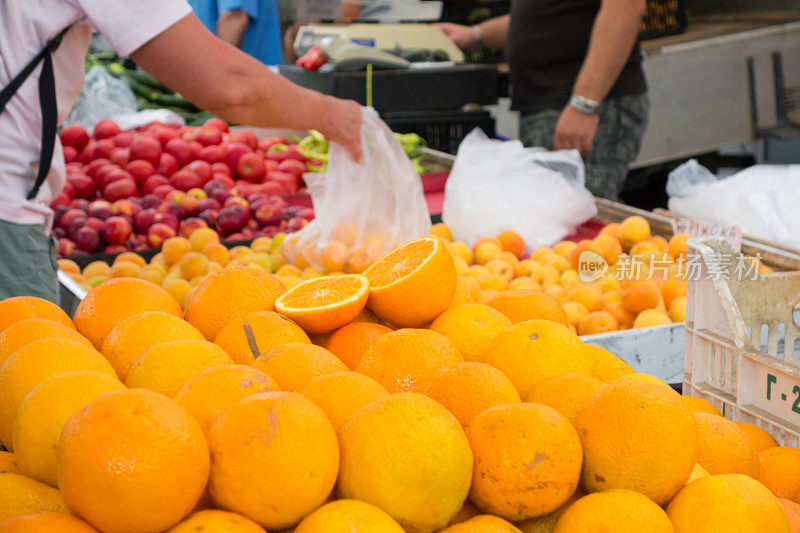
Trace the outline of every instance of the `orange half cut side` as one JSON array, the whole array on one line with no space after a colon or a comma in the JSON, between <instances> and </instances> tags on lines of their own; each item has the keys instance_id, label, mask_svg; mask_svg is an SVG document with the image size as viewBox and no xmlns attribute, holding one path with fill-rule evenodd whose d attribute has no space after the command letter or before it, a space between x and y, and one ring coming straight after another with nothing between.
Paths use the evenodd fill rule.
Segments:
<instances>
[{"instance_id":1,"label":"orange half cut side","mask_svg":"<svg viewBox=\"0 0 800 533\"><path fill-rule=\"evenodd\" d=\"M450 253L443 242L436 238L421 238L405 244L386 254L364 272L370 284L369 308L382 319L401 327L421 327L425 326L447 309L452 302L456 290L457 276L454 262Z\"/></svg>"},{"instance_id":2,"label":"orange half cut side","mask_svg":"<svg viewBox=\"0 0 800 533\"><path fill-rule=\"evenodd\" d=\"M329 333L351 322L364 309L369 293L369 283L366 277L356 274L314 278L298 284L275 301L276 310L294 320L308 333L319 334Z\"/></svg>"}]
</instances>

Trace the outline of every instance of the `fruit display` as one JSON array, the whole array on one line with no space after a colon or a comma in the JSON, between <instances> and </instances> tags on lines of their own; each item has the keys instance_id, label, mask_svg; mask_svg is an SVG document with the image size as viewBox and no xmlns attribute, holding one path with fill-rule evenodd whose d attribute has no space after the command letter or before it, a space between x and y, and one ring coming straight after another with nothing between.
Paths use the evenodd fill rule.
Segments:
<instances>
[{"instance_id":1,"label":"fruit display","mask_svg":"<svg viewBox=\"0 0 800 533\"><path fill-rule=\"evenodd\" d=\"M229 131L226 123L218 119L210 119L198 128L154 122L134 130L121 130L111 119L98 122L90 136L80 125L67 126L60 133L67 168L67 184L51 206L55 212L53 234L59 238L59 256L100 252L111 253L160 247L164 240L176 235L188 236L199 227L217 230L227 240L242 240L298 230L314 217L312 208L287 204L285 197L301 190L307 161L292 141L278 137L259 139L249 130Z\"/></svg>"},{"instance_id":2,"label":"fruit display","mask_svg":"<svg viewBox=\"0 0 800 533\"><path fill-rule=\"evenodd\" d=\"M433 228L439 236L417 239L384 255L360 273L306 276L287 287L278 268L264 267L262 258L280 254L280 242L265 238L246 251L208 274L192 277L192 268L219 251L198 237L167 242L161 254L169 276L198 280L185 295L142 278L120 276L97 283L79 304L72 320L54 304L30 296L0 300L0 443L8 451L0 451L0 533L22 531L177 532L192 531L261 532L555 532L791 533L797 530L800 501L800 450L779 445L763 428L727 419L704 399L683 396L657 377L639 373L612 352L582 342L554 294L545 293L560 280L536 288L481 288L479 279L465 274L464 247L442 238L443 226ZM525 247L505 233L475 248L489 276L492 251L505 247L516 259ZM625 297L643 312L655 308L647 290ZM564 244L533 261L562 263ZM475 303L462 285L473 278L483 302ZM621 233L627 248L648 241ZM635 280L621 281L620 300ZM141 273L161 264L135 264Z\"/></svg>"}]
</instances>

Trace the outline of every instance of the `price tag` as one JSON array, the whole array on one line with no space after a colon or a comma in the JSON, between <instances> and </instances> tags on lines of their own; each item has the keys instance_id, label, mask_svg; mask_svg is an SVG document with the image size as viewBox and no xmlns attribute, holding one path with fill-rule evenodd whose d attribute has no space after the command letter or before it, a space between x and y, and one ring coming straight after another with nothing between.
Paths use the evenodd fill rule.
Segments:
<instances>
[{"instance_id":1,"label":"price tag","mask_svg":"<svg viewBox=\"0 0 800 533\"><path fill-rule=\"evenodd\" d=\"M719 236L725 238L732 246L736 252L741 251L742 235L740 227L736 226L699 221L688 218L678 218L671 221L672 228L674 233L685 233L692 237L715 236Z\"/></svg>"}]
</instances>

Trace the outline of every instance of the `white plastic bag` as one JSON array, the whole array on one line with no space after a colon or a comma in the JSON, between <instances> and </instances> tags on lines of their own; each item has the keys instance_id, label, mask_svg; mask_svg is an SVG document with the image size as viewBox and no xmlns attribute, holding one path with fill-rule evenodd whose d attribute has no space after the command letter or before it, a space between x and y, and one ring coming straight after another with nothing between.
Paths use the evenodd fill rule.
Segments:
<instances>
[{"instance_id":1,"label":"white plastic bag","mask_svg":"<svg viewBox=\"0 0 800 533\"><path fill-rule=\"evenodd\" d=\"M185 125L184 119L176 113L166 109L144 110L137 113L137 108L135 96L130 88L122 81L114 77L101 67L95 66L90 69L86 76L84 87L63 125L78 124L91 131L95 124L103 119L109 118L113 120L123 129L131 129L155 121Z\"/></svg>"},{"instance_id":2,"label":"white plastic bag","mask_svg":"<svg viewBox=\"0 0 800 533\"><path fill-rule=\"evenodd\" d=\"M739 226L744 234L768 240L800 251L800 218L795 215L800 204L800 165L755 165L725 179L718 179L693 159L673 171L668 178L669 209L674 212L700 221Z\"/></svg>"},{"instance_id":3,"label":"white plastic bag","mask_svg":"<svg viewBox=\"0 0 800 533\"><path fill-rule=\"evenodd\" d=\"M583 163L577 150L551 152L540 148L526 148L518 141L505 142L489 139L480 129L475 129L466 136L459 147L455 164L446 185L443 220L450 228L455 238L472 245L481 237L494 236L505 230L514 230L522 236L529 252L540 246L552 244L574 231L576 227L594 216L597 212L593 196L584 186L585 179Z\"/></svg>"},{"instance_id":4,"label":"white plastic bag","mask_svg":"<svg viewBox=\"0 0 800 533\"><path fill-rule=\"evenodd\" d=\"M63 125L78 124L91 131L95 124L103 119L130 113L135 113L137 108L135 96L130 88L122 81L114 77L101 67L97 66L91 68L86 75L83 89Z\"/></svg>"},{"instance_id":5,"label":"white plastic bag","mask_svg":"<svg viewBox=\"0 0 800 533\"><path fill-rule=\"evenodd\" d=\"M331 142L327 171L323 174L306 173L305 177L314 206L315 219L299 232L285 237L282 249L285 256L296 264L305 262L322 271L361 271L386 252L399 245L427 234L430 228L430 219L420 178L398 140L373 109L362 108L364 123L361 131L363 156L360 162L355 162L343 147Z\"/></svg>"}]
</instances>

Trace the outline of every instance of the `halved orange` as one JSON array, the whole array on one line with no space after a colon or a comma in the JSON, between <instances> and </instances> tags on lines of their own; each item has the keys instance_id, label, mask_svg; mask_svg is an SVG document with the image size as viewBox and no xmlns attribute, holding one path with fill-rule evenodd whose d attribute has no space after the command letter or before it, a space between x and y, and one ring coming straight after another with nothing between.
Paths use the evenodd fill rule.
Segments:
<instances>
[{"instance_id":1,"label":"halved orange","mask_svg":"<svg viewBox=\"0 0 800 533\"><path fill-rule=\"evenodd\" d=\"M443 242L436 238L421 238L405 244L383 256L363 273L369 281L370 288L367 306L380 318L392 324L403 327L424 327L450 306L456 291L457 277L455 266L451 255Z\"/></svg>"},{"instance_id":2,"label":"halved orange","mask_svg":"<svg viewBox=\"0 0 800 533\"><path fill-rule=\"evenodd\" d=\"M358 274L351 274L314 278L300 283L274 301L276 310L297 322L306 332L316 334L329 333L352 321L364 309L369 293L369 284L367 278Z\"/></svg>"}]
</instances>

